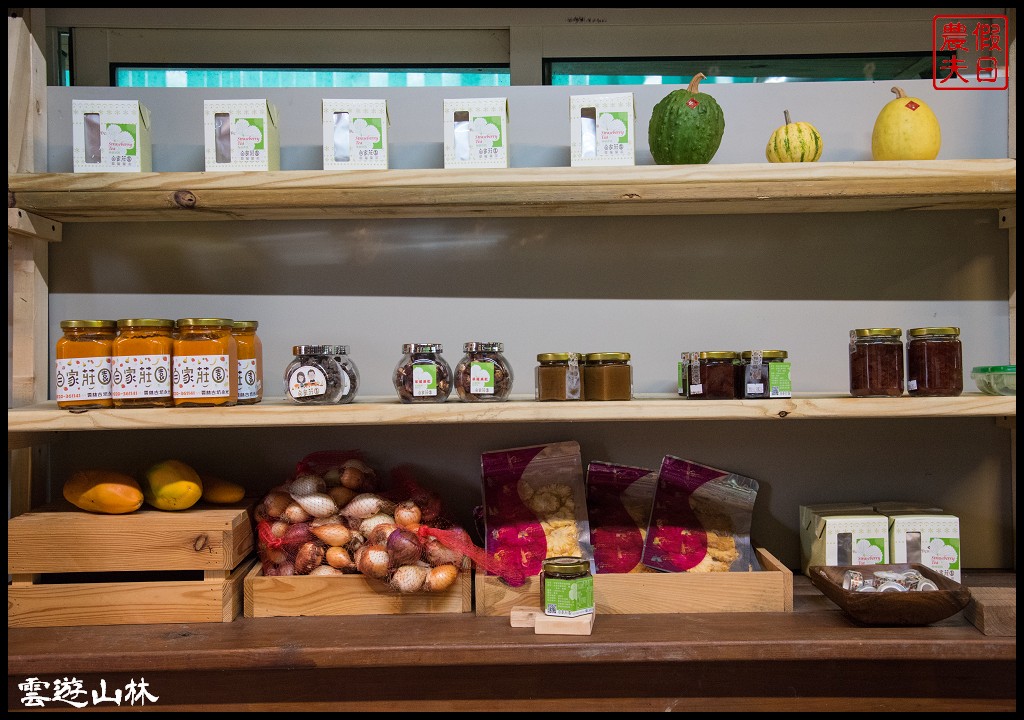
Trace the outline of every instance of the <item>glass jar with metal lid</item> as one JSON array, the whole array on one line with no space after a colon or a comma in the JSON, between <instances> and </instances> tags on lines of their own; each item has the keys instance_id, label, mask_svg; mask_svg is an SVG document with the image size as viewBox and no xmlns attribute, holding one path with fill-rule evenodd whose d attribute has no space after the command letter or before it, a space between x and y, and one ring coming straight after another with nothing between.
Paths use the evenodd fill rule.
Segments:
<instances>
[{"instance_id":1,"label":"glass jar with metal lid","mask_svg":"<svg viewBox=\"0 0 1024 720\"><path fill-rule=\"evenodd\" d=\"M783 350L752 350L742 352L737 366L738 396L746 399L787 398L792 397L792 392L788 352Z\"/></svg>"},{"instance_id":2,"label":"glass jar with metal lid","mask_svg":"<svg viewBox=\"0 0 1024 720\"><path fill-rule=\"evenodd\" d=\"M904 358L901 328L864 328L852 330L850 334L850 394L855 397L899 397L903 395L904 383Z\"/></svg>"},{"instance_id":3,"label":"glass jar with metal lid","mask_svg":"<svg viewBox=\"0 0 1024 720\"><path fill-rule=\"evenodd\" d=\"M593 578L588 560L569 556L547 558L543 562L541 576L541 591L544 613L551 616L574 617L593 613L595 608L593 593Z\"/></svg>"},{"instance_id":4,"label":"glass jar with metal lid","mask_svg":"<svg viewBox=\"0 0 1024 720\"><path fill-rule=\"evenodd\" d=\"M558 352L556 353L542 353L537 355L538 364L535 370L535 400L540 401L569 401L582 400L584 387L583 368L585 364L582 353Z\"/></svg>"},{"instance_id":5,"label":"glass jar with metal lid","mask_svg":"<svg viewBox=\"0 0 1024 720\"><path fill-rule=\"evenodd\" d=\"M118 334L112 345L113 366L112 383L112 395L114 406L118 408L137 407L173 407L173 397L171 371L173 352L175 322L170 319L134 318L117 320Z\"/></svg>"},{"instance_id":6,"label":"glass jar with metal lid","mask_svg":"<svg viewBox=\"0 0 1024 720\"><path fill-rule=\"evenodd\" d=\"M626 352L602 352L600 353L590 353L585 356L584 377L584 399L589 401L632 400L632 368L629 363L630 354Z\"/></svg>"},{"instance_id":7,"label":"glass jar with metal lid","mask_svg":"<svg viewBox=\"0 0 1024 720\"><path fill-rule=\"evenodd\" d=\"M737 398L737 371L736 366L739 360L739 353L734 351L703 351L696 354L698 362L690 364L689 397L693 399L705 399L712 400Z\"/></svg>"},{"instance_id":8,"label":"glass jar with metal lid","mask_svg":"<svg viewBox=\"0 0 1024 720\"><path fill-rule=\"evenodd\" d=\"M924 327L908 329L906 335L906 384L908 394L912 396L960 396L963 391L963 375L964 375L960 329L956 327Z\"/></svg>"},{"instance_id":9,"label":"glass jar with metal lid","mask_svg":"<svg viewBox=\"0 0 1024 720\"><path fill-rule=\"evenodd\" d=\"M441 343L408 343L403 345L403 355L396 366L393 377L393 383L402 403L430 403L445 402L451 393L453 385L452 369L442 355L443 347Z\"/></svg>"},{"instance_id":10,"label":"glass jar with metal lid","mask_svg":"<svg viewBox=\"0 0 1024 720\"><path fill-rule=\"evenodd\" d=\"M65 320L60 322L63 335L57 341L55 347L55 391L57 406L64 409L96 409L113 407L112 390L112 346L116 332L116 323L112 320Z\"/></svg>"},{"instance_id":11,"label":"glass jar with metal lid","mask_svg":"<svg viewBox=\"0 0 1024 720\"><path fill-rule=\"evenodd\" d=\"M512 369L503 353L503 342L466 342L463 347L466 354L455 368L455 388L461 400L471 402L487 402L507 400L511 392L513 379Z\"/></svg>"},{"instance_id":12,"label":"glass jar with metal lid","mask_svg":"<svg viewBox=\"0 0 1024 720\"><path fill-rule=\"evenodd\" d=\"M359 372L349 356L349 347L344 345L301 345L292 347L294 358L284 370L284 387L286 396L298 404L344 404L352 402L356 395L359 383Z\"/></svg>"},{"instance_id":13,"label":"glass jar with metal lid","mask_svg":"<svg viewBox=\"0 0 1024 720\"><path fill-rule=\"evenodd\" d=\"M174 342L174 355L172 361L172 375L174 406L234 406L237 402L238 389L237 366L237 344L232 332L233 320L222 318L183 318L176 321L178 334Z\"/></svg>"},{"instance_id":14,"label":"glass jar with metal lid","mask_svg":"<svg viewBox=\"0 0 1024 720\"><path fill-rule=\"evenodd\" d=\"M263 351L261 339L256 333L259 325L256 320L235 320L232 326L232 333L236 339L238 354L238 405L260 403L263 397Z\"/></svg>"}]
</instances>

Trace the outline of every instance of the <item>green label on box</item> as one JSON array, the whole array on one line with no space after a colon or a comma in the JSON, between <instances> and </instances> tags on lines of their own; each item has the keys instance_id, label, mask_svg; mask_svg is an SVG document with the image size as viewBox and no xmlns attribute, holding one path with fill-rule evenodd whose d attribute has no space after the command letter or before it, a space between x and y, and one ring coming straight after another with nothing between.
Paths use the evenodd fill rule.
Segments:
<instances>
[{"instance_id":1,"label":"green label on box","mask_svg":"<svg viewBox=\"0 0 1024 720\"><path fill-rule=\"evenodd\" d=\"M593 586L593 576L572 579L544 578L544 611L546 615L553 616L573 617L594 613Z\"/></svg>"},{"instance_id":2,"label":"green label on box","mask_svg":"<svg viewBox=\"0 0 1024 720\"><path fill-rule=\"evenodd\" d=\"M772 362L767 363L769 371L769 398L792 398L792 389L790 373L791 364L787 362Z\"/></svg>"}]
</instances>

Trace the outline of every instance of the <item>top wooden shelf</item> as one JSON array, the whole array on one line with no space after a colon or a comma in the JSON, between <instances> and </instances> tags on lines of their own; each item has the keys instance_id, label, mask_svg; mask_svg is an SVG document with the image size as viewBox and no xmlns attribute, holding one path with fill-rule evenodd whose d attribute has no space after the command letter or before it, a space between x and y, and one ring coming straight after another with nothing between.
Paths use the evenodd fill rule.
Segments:
<instances>
[{"instance_id":1,"label":"top wooden shelf","mask_svg":"<svg viewBox=\"0 0 1024 720\"><path fill-rule=\"evenodd\" d=\"M596 168L553 167L514 169L456 170L315 171L152 173L54 173L9 175L9 205L58 222L121 221L324 219L735 214L961 209L1000 209L1016 206L1016 159L725 164Z\"/></svg>"}]
</instances>

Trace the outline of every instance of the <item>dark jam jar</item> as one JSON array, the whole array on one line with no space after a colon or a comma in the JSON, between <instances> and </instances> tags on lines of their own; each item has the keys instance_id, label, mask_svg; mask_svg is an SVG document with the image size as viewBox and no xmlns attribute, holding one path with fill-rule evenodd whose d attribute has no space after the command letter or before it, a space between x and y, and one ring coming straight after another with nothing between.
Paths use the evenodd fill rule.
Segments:
<instances>
[{"instance_id":1,"label":"dark jam jar","mask_svg":"<svg viewBox=\"0 0 1024 720\"><path fill-rule=\"evenodd\" d=\"M699 353L696 367L691 361L689 384L689 397L693 399L704 399L713 400L737 398L736 365L740 355L733 351L705 351Z\"/></svg>"},{"instance_id":2,"label":"dark jam jar","mask_svg":"<svg viewBox=\"0 0 1024 720\"><path fill-rule=\"evenodd\" d=\"M850 394L855 397L899 397L903 395L904 379L904 358L901 328L866 328L851 330L849 351L850 359Z\"/></svg>"},{"instance_id":3,"label":"dark jam jar","mask_svg":"<svg viewBox=\"0 0 1024 720\"><path fill-rule=\"evenodd\" d=\"M907 329L906 351L907 391L910 396L960 396L963 390L963 372L962 347L959 336L961 331L955 327L926 327Z\"/></svg>"},{"instance_id":4,"label":"dark jam jar","mask_svg":"<svg viewBox=\"0 0 1024 720\"><path fill-rule=\"evenodd\" d=\"M740 383L737 390L738 396L747 399L786 398L792 397L792 393L788 359L788 352L783 350L755 350L742 352L740 361L737 367L737 379Z\"/></svg>"}]
</instances>

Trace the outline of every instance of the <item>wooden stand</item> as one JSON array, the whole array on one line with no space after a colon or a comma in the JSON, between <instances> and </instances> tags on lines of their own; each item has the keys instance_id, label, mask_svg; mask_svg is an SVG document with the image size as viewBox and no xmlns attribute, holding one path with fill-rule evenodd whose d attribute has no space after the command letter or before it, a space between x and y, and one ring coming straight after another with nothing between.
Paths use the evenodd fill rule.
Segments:
<instances>
[{"instance_id":1,"label":"wooden stand","mask_svg":"<svg viewBox=\"0 0 1024 720\"><path fill-rule=\"evenodd\" d=\"M540 635L591 635L597 614L591 613L575 617L564 617L548 616L539 608L531 606L515 606L510 613L510 622L512 627L534 627L534 633Z\"/></svg>"}]
</instances>

